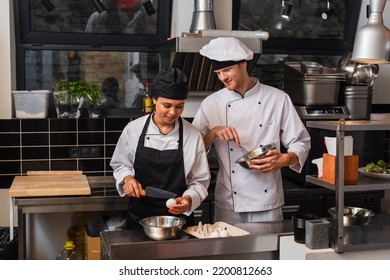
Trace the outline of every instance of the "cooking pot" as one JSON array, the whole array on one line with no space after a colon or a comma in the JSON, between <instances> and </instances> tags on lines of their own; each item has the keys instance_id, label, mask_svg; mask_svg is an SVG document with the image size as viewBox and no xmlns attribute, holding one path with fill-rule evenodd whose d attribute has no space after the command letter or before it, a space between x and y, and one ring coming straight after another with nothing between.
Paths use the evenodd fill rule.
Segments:
<instances>
[{"instance_id":1,"label":"cooking pot","mask_svg":"<svg viewBox=\"0 0 390 280\"><path fill-rule=\"evenodd\" d=\"M325 105L337 105L340 83L346 80L345 74L324 66L315 62L284 62L283 65L285 69L284 74L284 91L289 94L293 103L296 105L312 106Z\"/></svg>"}]
</instances>

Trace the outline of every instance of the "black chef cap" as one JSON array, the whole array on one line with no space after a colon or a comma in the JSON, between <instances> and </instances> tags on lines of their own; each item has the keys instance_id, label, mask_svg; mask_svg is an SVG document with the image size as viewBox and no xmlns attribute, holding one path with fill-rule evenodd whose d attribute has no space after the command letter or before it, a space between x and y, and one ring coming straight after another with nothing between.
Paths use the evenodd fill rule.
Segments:
<instances>
[{"instance_id":1,"label":"black chef cap","mask_svg":"<svg viewBox=\"0 0 390 280\"><path fill-rule=\"evenodd\" d=\"M172 68L170 69L165 69L159 72L153 81L151 91L153 97L161 97L169 99L179 100L186 99L188 94L188 83L187 78L183 71L177 68Z\"/></svg>"},{"instance_id":2,"label":"black chef cap","mask_svg":"<svg viewBox=\"0 0 390 280\"><path fill-rule=\"evenodd\" d=\"M224 61L210 60L212 67L213 71L215 71L224 68L241 63L247 60L235 61Z\"/></svg>"}]
</instances>

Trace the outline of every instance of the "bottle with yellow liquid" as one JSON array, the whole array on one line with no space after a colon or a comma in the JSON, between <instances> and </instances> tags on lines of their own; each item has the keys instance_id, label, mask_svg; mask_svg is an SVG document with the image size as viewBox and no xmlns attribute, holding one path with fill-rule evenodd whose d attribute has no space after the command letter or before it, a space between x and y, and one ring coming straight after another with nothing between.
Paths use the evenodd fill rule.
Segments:
<instances>
[{"instance_id":1,"label":"bottle with yellow liquid","mask_svg":"<svg viewBox=\"0 0 390 280\"><path fill-rule=\"evenodd\" d=\"M143 100L143 108L144 114L148 114L152 113L153 109L153 104L151 95L149 91L149 82L146 82L145 85L145 90Z\"/></svg>"},{"instance_id":2,"label":"bottle with yellow liquid","mask_svg":"<svg viewBox=\"0 0 390 280\"><path fill-rule=\"evenodd\" d=\"M73 241L68 240L58 255L57 254L56 260L84 260L83 255L81 251L79 251L73 243Z\"/></svg>"}]
</instances>

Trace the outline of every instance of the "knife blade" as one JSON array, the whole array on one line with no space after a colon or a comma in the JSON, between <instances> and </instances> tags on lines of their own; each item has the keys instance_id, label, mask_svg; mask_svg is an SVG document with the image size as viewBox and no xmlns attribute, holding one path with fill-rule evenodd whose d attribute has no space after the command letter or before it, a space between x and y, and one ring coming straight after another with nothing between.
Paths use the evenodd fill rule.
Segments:
<instances>
[{"instance_id":1,"label":"knife blade","mask_svg":"<svg viewBox=\"0 0 390 280\"><path fill-rule=\"evenodd\" d=\"M169 198L173 198L177 196L177 194L172 192L160 189L153 187L147 186L146 188L141 191L141 196L145 196L149 197L169 199Z\"/></svg>"}]
</instances>

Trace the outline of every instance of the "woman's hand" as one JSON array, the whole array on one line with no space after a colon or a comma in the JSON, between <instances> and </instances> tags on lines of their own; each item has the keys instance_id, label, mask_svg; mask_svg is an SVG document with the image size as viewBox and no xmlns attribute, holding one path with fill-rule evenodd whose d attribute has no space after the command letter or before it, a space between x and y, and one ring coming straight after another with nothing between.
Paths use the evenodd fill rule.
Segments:
<instances>
[{"instance_id":1,"label":"woman's hand","mask_svg":"<svg viewBox=\"0 0 390 280\"><path fill-rule=\"evenodd\" d=\"M129 175L125 177L123 181L124 182L123 186L123 190L125 194L125 196L130 196L139 198L141 196L142 186L135 178Z\"/></svg>"},{"instance_id":2,"label":"woman's hand","mask_svg":"<svg viewBox=\"0 0 390 280\"><path fill-rule=\"evenodd\" d=\"M182 214L190 208L192 199L191 198L189 195L185 195L187 196L174 198L176 200L177 204L171 207L168 211L169 213L177 215Z\"/></svg>"}]
</instances>

